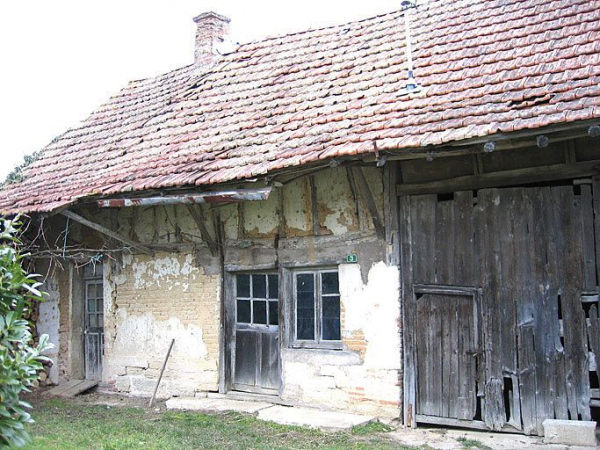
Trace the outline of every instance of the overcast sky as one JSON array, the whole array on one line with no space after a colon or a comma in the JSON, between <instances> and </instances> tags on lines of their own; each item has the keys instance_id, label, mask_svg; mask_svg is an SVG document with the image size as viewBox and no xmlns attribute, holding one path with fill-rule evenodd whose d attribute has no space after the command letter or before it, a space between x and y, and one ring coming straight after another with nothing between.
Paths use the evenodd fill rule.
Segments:
<instances>
[{"instance_id":1,"label":"overcast sky","mask_svg":"<svg viewBox=\"0 0 600 450\"><path fill-rule=\"evenodd\" d=\"M62 0L1 0L0 5L0 182L27 155L45 146L56 136L74 126L129 81L153 76L192 63L195 28L192 18L203 12L214 11L232 18L232 40L242 43L261 39L265 37L352 21L400 9L400 1L382 0L355 1L351 0Z\"/></svg>"}]
</instances>

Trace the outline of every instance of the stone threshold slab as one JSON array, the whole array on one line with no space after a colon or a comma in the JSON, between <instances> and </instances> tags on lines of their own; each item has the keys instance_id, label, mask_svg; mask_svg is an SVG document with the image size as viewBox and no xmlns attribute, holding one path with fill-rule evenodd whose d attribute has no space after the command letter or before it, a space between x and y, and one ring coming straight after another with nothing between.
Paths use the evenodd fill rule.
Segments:
<instances>
[{"instance_id":1,"label":"stone threshold slab","mask_svg":"<svg viewBox=\"0 0 600 450\"><path fill-rule=\"evenodd\" d=\"M183 397L170 398L166 403L167 410L184 410L206 412L226 412L231 411L252 414L254 414L262 410L274 406L270 403L264 402L256 402L236 400L226 399Z\"/></svg>"},{"instance_id":2,"label":"stone threshold slab","mask_svg":"<svg viewBox=\"0 0 600 450\"><path fill-rule=\"evenodd\" d=\"M335 430L348 430L355 426L366 424L374 420L374 417L346 413L326 411L309 408L276 405L266 409L260 410L258 414L258 419L273 422L284 425L302 426L313 428Z\"/></svg>"}]
</instances>

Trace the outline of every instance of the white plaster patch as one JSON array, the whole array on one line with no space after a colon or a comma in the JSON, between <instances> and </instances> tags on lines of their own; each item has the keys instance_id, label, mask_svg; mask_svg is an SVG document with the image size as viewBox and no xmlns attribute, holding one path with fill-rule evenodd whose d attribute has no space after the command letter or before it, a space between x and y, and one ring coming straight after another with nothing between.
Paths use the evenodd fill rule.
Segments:
<instances>
[{"instance_id":1,"label":"white plaster patch","mask_svg":"<svg viewBox=\"0 0 600 450\"><path fill-rule=\"evenodd\" d=\"M211 371L211 376L216 377L216 369L214 361L209 361L207 348L203 340L203 330L198 326L193 324L183 325L179 319L171 317L167 320L157 320L152 314L148 313L141 315L128 315L125 310L119 309L117 313L118 332L115 341L111 344L110 354L106 355L106 375L108 379L117 379L123 375L123 368L127 368L127 373L136 373L136 368L141 377L153 379L158 375L158 370L173 338L175 342L164 378L183 383L188 382L192 384L206 381L206 371Z\"/></svg>"},{"instance_id":2,"label":"white plaster patch","mask_svg":"<svg viewBox=\"0 0 600 450\"><path fill-rule=\"evenodd\" d=\"M38 334L47 334L49 337L49 342L53 344L54 348L48 350L43 354L49 357L53 363L50 369L49 374L50 381L55 384L59 382L58 367L59 331L60 323L59 300L59 290L57 280L53 277L47 279L44 284L44 289L47 294L44 302L40 303L39 308L39 317L37 323L36 322Z\"/></svg>"},{"instance_id":3,"label":"white plaster patch","mask_svg":"<svg viewBox=\"0 0 600 450\"><path fill-rule=\"evenodd\" d=\"M182 256L167 256L160 258L155 258L149 261L144 261L137 257L132 264L132 270L134 278L134 287L137 289L142 289L150 287L154 285L161 287L162 283L166 283L169 290L176 286L180 286L180 282L175 282L169 285L171 278L182 276L191 276L194 280L199 268L194 267L192 254L186 254L182 261Z\"/></svg>"},{"instance_id":4,"label":"white plaster patch","mask_svg":"<svg viewBox=\"0 0 600 450\"><path fill-rule=\"evenodd\" d=\"M324 224L327 229L331 230L334 235L342 235L349 231L347 226L341 224L339 219L343 216L341 211L337 211L333 213L328 215L325 220Z\"/></svg>"}]
</instances>

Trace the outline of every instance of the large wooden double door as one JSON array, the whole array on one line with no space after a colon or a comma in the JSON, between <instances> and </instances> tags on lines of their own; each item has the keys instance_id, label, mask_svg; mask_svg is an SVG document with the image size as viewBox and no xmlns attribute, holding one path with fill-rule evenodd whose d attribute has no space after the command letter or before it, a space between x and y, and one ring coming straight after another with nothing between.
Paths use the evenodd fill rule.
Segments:
<instances>
[{"instance_id":1,"label":"large wooden double door","mask_svg":"<svg viewBox=\"0 0 600 450\"><path fill-rule=\"evenodd\" d=\"M598 282L595 232L600 210L594 216L594 205L600 201L600 182L592 184L545 187L513 188L458 192L448 196L426 195L400 197L400 217L405 343L405 413L407 421L469 426L497 430L516 430L529 434L539 434L545 418L590 420L590 397L598 386L590 386L590 380L597 380L596 367L590 364L590 356L600 345L598 309Z\"/></svg>"}]
</instances>

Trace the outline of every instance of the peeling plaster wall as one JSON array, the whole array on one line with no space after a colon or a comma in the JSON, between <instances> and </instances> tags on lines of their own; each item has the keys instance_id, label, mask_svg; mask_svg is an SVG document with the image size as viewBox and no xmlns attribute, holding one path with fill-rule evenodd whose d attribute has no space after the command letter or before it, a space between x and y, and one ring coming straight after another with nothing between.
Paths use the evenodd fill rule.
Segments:
<instances>
[{"instance_id":1,"label":"peeling plaster wall","mask_svg":"<svg viewBox=\"0 0 600 450\"><path fill-rule=\"evenodd\" d=\"M39 316L36 323L39 336L46 333L49 337L49 342L53 344L54 348L44 352L44 355L50 358L52 362L49 372L49 379L52 384L58 384L59 380L59 351L61 344L66 341L65 335L61 341L60 334L60 318L61 318L59 301L61 296L58 271L52 271L43 282L42 291L45 292L44 301L39 306ZM48 265L43 263L39 265L44 267L44 271L48 273Z\"/></svg>"},{"instance_id":2,"label":"peeling plaster wall","mask_svg":"<svg viewBox=\"0 0 600 450\"><path fill-rule=\"evenodd\" d=\"M399 275L397 267L388 267L382 263L376 263L368 270L368 284L363 284L359 265L339 265L340 287L342 314L342 339L345 349L341 351L323 350L286 349L282 353L283 371L283 399L311 405L388 417L399 416L401 355L398 323L399 313Z\"/></svg>"},{"instance_id":3,"label":"peeling plaster wall","mask_svg":"<svg viewBox=\"0 0 600 450\"><path fill-rule=\"evenodd\" d=\"M136 395L151 395L171 339L176 339L158 395L162 397L173 395L193 395L198 391L213 391L218 389L219 331L219 276L207 276L203 268L197 267L194 254L183 254L157 254L154 258L147 256L123 256L122 263L107 264L105 274L105 331L104 380L115 385L116 390Z\"/></svg>"},{"instance_id":4,"label":"peeling plaster wall","mask_svg":"<svg viewBox=\"0 0 600 450\"><path fill-rule=\"evenodd\" d=\"M278 268L337 266L340 272L343 351L282 348L283 398L291 402L398 418L401 395L401 354L398 268L385 266L386 245L375 233L370 212L361 193L365 186L351 184L348 168L338 167L320 171L312 175L314 191L309 176L294 179L274 189L268 201L217 206L225 237L224 262L226 270L254 270L265 267ZM196 225L185 206L150 207L95 211L93 219L120 233L155 249L155 257L125 253L104 265L105 345L103 381L112 384L117 391L137 395L151 395L171 338L176 340L158 396L189 395L218 389L221 268L219 259L210 255ZM370 166L362 170L379 213L383 218L383 193L382 170ZM198 209L213 239L215 230L210 207L203 204ZM346 255L358 254L358 264L345 264ZM86 242L103 241L104 237L94 233Z\"/></svg>"}]
</instances>

